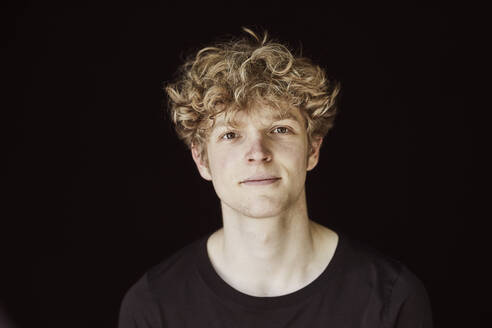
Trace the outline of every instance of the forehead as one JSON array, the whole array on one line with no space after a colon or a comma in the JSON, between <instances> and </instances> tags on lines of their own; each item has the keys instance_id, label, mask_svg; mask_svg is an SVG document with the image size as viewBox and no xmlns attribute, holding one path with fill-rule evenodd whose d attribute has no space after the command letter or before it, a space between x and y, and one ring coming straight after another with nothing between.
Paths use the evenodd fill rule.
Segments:
<instances>
[{"instance_id":1,"label":"forehead","mask_svg":"<svg viewBox=\"0 0 492 328\"><path fill-rule=\"evenodd\" d=\"M298 108L289 106L277 107L273 107L269 105L258 104L244 109L239 109L235 108L227 110L221 113L214 118L214 122L212 129L223 126L240 126L250 120L264 125L268 125L274 122L282 120L292 120L302 124L303 118Z\"/></svg>"}]
</instances>

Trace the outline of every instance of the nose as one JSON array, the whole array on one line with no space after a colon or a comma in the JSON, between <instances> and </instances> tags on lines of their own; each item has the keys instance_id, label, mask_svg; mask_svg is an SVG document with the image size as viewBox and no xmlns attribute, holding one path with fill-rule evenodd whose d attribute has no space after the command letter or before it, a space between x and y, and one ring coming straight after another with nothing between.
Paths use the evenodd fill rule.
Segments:
<instances>
[{"instance_id":1,"label":"nose","mask_svg":"<svg viewBox=\"0 0 492 328\"><path fill-rule=\"evenodd\" d=\"M264 139L260 134L256 136L252 137L248 145L246 156L247 162L252 164L255 163L264 163L272 161L272 154L269 148Z\"/></svg>"}]
</instances>

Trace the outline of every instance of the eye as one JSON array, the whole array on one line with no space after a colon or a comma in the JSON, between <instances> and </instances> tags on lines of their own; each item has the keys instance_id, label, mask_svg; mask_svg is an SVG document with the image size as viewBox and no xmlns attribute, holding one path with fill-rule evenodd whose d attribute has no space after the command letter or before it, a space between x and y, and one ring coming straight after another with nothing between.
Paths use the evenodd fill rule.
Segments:
<instances>
[{"instance_id":1,"label":"eye","mask_svg":"<svg viewBox=\"0 0 492 328\"><path fill-rule=\"evenodd\" d=\"M273 132L276 133L282 134L286 134L290 132L289 128L285 127L277 127L273 129Z\"/></svg>"},{"instance_id":2,"label":"eye","mask_svg":"<svg viewBox=\"0 0 492 328\"><path fill-rule=\"evenodd\" d=\"M234 132L228 132L224 134L221 138L221 139L225 139L230 140L236 138L236 133Z\"/></svg>"}]
</instances>

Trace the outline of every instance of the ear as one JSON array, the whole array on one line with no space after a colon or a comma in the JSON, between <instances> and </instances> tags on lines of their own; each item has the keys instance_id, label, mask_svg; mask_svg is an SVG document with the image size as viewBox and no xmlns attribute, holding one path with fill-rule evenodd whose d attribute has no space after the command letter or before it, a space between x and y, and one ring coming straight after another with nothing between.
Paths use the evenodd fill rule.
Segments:
<instances>
[{"instance_id":1,"label":"ear","mask_svg":"<svg viewBox=\"0 0 492 328\"><path fill-rule=\"evenodd\" d=\"M315 136L314 136L311 141L311 149L310 153L308 157L307 171L313 170L316 165L317 165L319 158L320 151L321 145L323 141L323 137Z\"/></svg>"},{"instance_id":2,"label":"ear","mask_svg":"<svg viewBox=\"0 0 492 328\"><path fill-rule=\"evenodd\" d=\"M192 156L195 163L201 176L207 181L211 181L212 179L209 168L208 167L208 163L202 158L201 153L201 149L197 146L193 144L191 148Z\"/></svg>"}]
</instances>

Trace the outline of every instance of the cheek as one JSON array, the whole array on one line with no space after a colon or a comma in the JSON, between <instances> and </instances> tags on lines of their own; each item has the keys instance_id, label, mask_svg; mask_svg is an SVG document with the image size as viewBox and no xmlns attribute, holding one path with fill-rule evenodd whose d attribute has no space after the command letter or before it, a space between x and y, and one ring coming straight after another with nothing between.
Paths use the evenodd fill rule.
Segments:
<instances>
[{"instance_id":1,"label":"cheek","mask_svg":"<svg viewBox=\"0 0 492 328\"><path fill-rule=\"evenodd\" d=\"M307 167L306 152L307 151L305 145L301 143L291 143L282 145L281 150L282 158L286 159L283 162L290 166L294 169L303 171Z\"/></svg>"},{"instance_id":2,"label":"cheek","mask_svg":"<svg viewBox=\"0 0 492 328\"><path fill-rule=\"evenodd\" d=\"M234 152L215 149L213 152L213 156L209 160L211 171L211 173L214 179L220 180L226 177L235 165L234 158L238 158L232 153Z\"/></svg>"}]
</instances>

